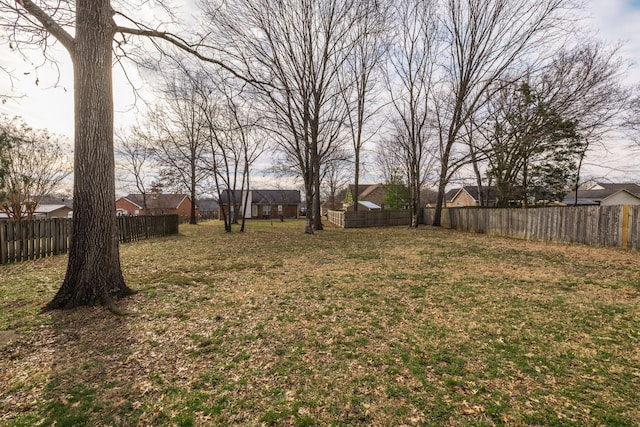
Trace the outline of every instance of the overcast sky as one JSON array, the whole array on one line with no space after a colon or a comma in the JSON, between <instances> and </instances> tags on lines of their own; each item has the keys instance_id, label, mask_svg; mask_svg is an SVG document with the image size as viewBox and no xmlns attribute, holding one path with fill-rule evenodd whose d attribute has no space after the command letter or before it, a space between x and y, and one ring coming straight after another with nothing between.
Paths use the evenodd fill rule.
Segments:
<instances>
[{"instance_id":1,"label":"overcast sky","mask_svg":"<svg viewBox=\"0 0 640 427\"><path fill-rule=\"evenodd\" d=\"M0 48L0 64L14 71L14 94L28 94L19 100L9 100L0 106L0 113L22 116L29 125L38 128L48 128L51 132L71 136L73 132L73 114L72 71L68 57L63 50L58 57L66 59L60 65L60 81L53 67L48 66L39 70L37 77L33 70L33 65L23 60L17 53L9 51L7 44ZM624 53L634 64L627 81L640 84L640 0L587 0L588 23L598 30L599 37L613 43L620 41L625 42ZM640 151L631 154L627 143L611 140L612 153L605 155L600 153L590 158L590 173L616 180L631 180L640 181ZM134 101L130 87L126 82L120 69L114 71L114 84L116 111L116 127L135 122L137 112L131 110L131 105ZM11 80L5 75L0 73L0 93L7 93L11 88ZM594 168L595 163L605 168ZM38 78L38 85L34 84Z\"/></svg>"}]
</instances>

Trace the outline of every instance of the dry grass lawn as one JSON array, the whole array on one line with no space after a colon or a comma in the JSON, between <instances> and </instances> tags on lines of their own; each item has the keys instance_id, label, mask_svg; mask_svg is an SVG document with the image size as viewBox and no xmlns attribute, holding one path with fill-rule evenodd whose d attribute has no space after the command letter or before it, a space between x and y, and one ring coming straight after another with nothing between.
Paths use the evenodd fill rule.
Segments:
<instances>
[{"instance_id":1,"label":"dry grass lawn","mask_svg":"<svg viewBox=\"0 0 640 427\"><path fill-rule=\"evenodd\" d=\"M181 227L181 235L121 246L126 282L139 293L118 304L128 314L119 317L99 307L40 314L37 310L52 298L64 275L67 259L60 257L0 267L0 425L113 426L146 425L449 425L453 426L534 425L640 426L640 253L516 240L423 227L413 231L404 227L358 230L328 229L311 236L303 234L303 222L250 222L246 233L225 234L219 221Z\"/></svg>"}]
</instances>

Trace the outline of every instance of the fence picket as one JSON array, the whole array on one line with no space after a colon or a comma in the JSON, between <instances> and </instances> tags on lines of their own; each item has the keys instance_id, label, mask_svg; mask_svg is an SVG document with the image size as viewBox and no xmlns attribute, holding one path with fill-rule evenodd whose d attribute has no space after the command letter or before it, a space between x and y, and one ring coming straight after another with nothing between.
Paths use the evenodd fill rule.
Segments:
<instances>
[{"instance_id":1,"label":"fence picket","mask_svg":"<svg viewBox=\"0 0 640 427\"><path fill-rule=\"evenodd\" d=\"M40 219L18 222L0 221L0 265L9 263L35 259L48 256L68 253L72 227L72 219L60 218L53 219ZM178 234L179 219L177 215L118 217L117 226L117 235L120 243L124 243L166 235Z\"/></svg>"},{"instance_id":2,"label":"fence picket","mask_svg":"<svg viewBox=\"0 0 640 427\"><path fill-rule=\"evenodd\" d=\"M480 233L485 232L498 235L536 240L557 241L601 246L640 249L640 206L588 206L533 208L529 209L503 208L475 208L471 207L442 209L442 226L449 228ZM424 222L428 224L433 220L434 209L427 208L424 212Z\"/></svg>"}]
</instances>

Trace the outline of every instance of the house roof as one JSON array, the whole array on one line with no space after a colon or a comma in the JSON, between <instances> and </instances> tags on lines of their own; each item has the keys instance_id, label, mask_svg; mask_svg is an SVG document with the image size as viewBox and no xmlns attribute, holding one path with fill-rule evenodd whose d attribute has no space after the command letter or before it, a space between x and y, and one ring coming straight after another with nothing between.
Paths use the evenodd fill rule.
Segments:
<instances>
[{"instance_id":1,"label":"house roof","mask_svg":"<svg viewBox=\"0 0 640 427\"><path fill-rule=\"evenodd\" d=\"M367 201L360 201L357 203L367 208L368 209L381 209L381 206L378 205L374 203Z\"/></svg>"},{"instance_id":2,"label":"house roof","mask_svg":"<svg viewBox=\"0 0 640 427\"><path fill-rule=\"evenodd\" d=\"M636 195L640 195L640 185L633 183L604 183L598 182L597 184L604 189L603 191L608 191L612 194L621 190L625 190Z\"/></svg>"},{"instance_id":3,"label":"house roof","mask_svg":"<svg viewBox=\"0 0 640 427\"><path fill-rule=\"evenodd\" d=\"M379 188L384 189L384 186L381 184L372 184L374 185L369 185L366 189L359 194L359 198L363 198L363 199L370 195Z\"/></svg>"},{"instance_id":4,"label":"house roof","mask_svg":"<svg viewBox=\"0 0 640 427\"><path fill-rule=\"evenodd\" d=\"M258 190L251 190L252 204L263 205L270 205L281 204L285 205L300 204L301 202L300 190L268 190L260 189ZM228 190L224 190L220 199L223 204L228 204L231 192ZM242 190L235 190L234 194L236 203L241 203Z\"/></svg>"},{"instance_id":5,"label":"house roof","mask_svg":"<svg viewBox=\"0 0 640 427\"><path fill-rule=\"evenodd\" d=\"M257 204L300 204L301 200L300 191L296 190L252 190L252 203Z\"/></svg>"},{"instance_id":6,"label":"house roof","mask_svg":"<svg viewBox=\"0 0 640 427\"><path fill-rule=\"evenodd\" d=\"M376 188L372 188L372 187L376 187L380 185L381 184L359 184L357 188L357 193L359 197L363 195L364 193L369 194ZM351 194L356 194L356 188L355 184L349 184L348 189Z\"/></svg>"},{"instance_id":7,"label":"house roof","mask_svg":"<svg viewBox=\"0 0 640 427\"><path fill-rule=\"evenodd\" d=\"M584 201L589 200L593 202L588 204L598 204L603 200L619 192L623 191L639 198L640 198L640 185L631 183L597 183L603 189L582 190L578 190L578 199ZM570 205L575 204L576 192L571 190L564 198L563 203Z\"/></svg>"},{"instance_id":8,"label":"house roof","mask_svg":"<svg viewBox=\"0 0 640 427\"><path fill-rule=\"evenodd\" d=\"M479 201L479 194L478 187L474 185L475 186L465 186L451 189L445 193L445 201L450 202L462 191L467 192L475 201ZM496 191L495 187L491 186L482 186L482 191L485 201L492 202L496 200Z\"/></svg>"},{"instance_id":9,"label":"house roof","mask_svg":"<svg viewBox=\"0 0 640 427\"><path fill-rule=\"evenodd\" d=\"M44 196L39 199L38 204L41 205L63 205L73 210L73 198L58 197L48 196Z\"/></svg>"},{"instance_id":10,"label":"house roof","mask_svg":"<svg viewBox=\"0 0 640 427\"><path fill-rule=\"evenodd\" d=\"M598 202L595 201L591 199L585 198L578 198L576 203L575 197L568 199L566 196L562 203L568 205L572 205L576 204L581 206L590 205L598 205Z\"/></svg>"},{"instance_id":11,"label":"house roof","mask_svg":"<svg viewBox=\"0 0 640 427\"><path fill-rule=\"evenodd\" d=\"M449 190L445 193L445 199L447 202L451 202L462 189L461 187L457 187Z\"/></svg>"},{"instance_id":12,"label":"house roof","mask_svg":"<svg viewBox=\"0 0 640 427\"><path fill-rule=\"evenodd\" d=\"M60 209L71 209L70 207L63 204L39 204L36 208L34 212L37 213L44 213L44 214L53 212Z\"/></svg>"},{"instance_id":13,"label":"house roof","mask_svg":"<svg viewBox=\"0 0 640 427\"><path fill-rule=\"evenodd\" d=\"M199 199L197 205L198 203L198 206L202 212L210 212L218 209L219 206L217 200L213 199Z\"/></svg>"},{"instance_id":14,"label":"house roof","mask_svg":"<svg viewBox=\"0 0 640 427\"><path fill-rule=\"evenodd\" d=\"M184 194L170 194L154 193L152 194L147 194L146 199L147 209L174 209L178 208L185 198L189 197ZM142 209L144 204L143 198L143 194L130 194L122 198L137 206Z\"/></svg>"}]
</instances>

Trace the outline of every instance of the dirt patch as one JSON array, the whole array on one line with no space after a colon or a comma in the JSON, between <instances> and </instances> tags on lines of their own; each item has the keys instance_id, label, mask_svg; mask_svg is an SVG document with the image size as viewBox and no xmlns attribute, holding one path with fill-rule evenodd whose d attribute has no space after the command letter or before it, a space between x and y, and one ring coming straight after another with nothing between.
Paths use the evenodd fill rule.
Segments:
<instances>
[{"instance_id":1,"label":"dirt patch","mask_svg":"<svg viewBox=\"0 0 640 427\"><path fill-rule=\"evenodd\" d=\"M7 330L3 330L5 331L0 331L0 348L2 348L14 341L18 339L18 335L15 331Z\"/></svg>"}]
</instances>

